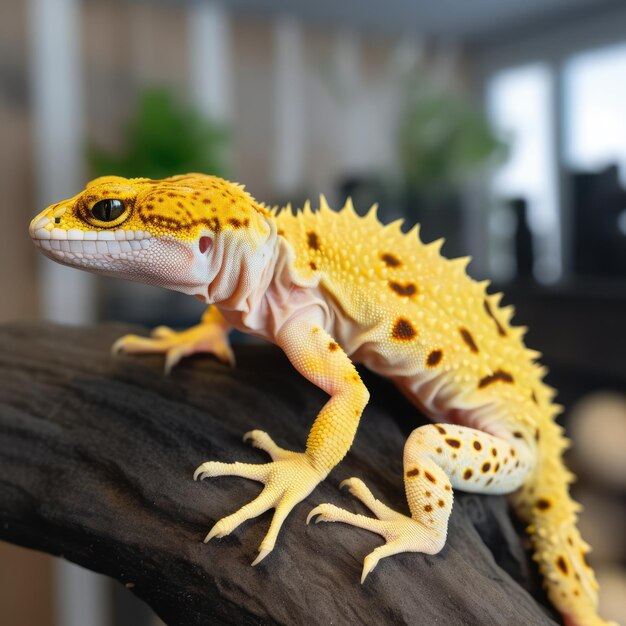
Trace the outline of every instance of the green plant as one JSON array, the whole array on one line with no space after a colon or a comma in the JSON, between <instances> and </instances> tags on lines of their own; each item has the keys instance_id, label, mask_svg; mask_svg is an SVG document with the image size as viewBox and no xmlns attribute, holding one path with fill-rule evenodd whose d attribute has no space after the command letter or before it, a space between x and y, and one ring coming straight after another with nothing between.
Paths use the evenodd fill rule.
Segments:
<instances>
[{"instance_id":1,"label":"green plant","mask_svg":"<svg viewBox=\"0 0 626 626\"><path fill-rule=\"evenodd\" d=\"M140 96L136 110L125 131L125 145L120 153L112 153L93 145L88 146L88 159L93 175L118 175L128 177L139 177L160 178L190 172L197 172L224 176L227 172L226 162L229 134L225 128L207 119L192 107L179 101L165 88L151 88L145 90Z\"/></svg>"},{"instance_id":2,"label":"green plant","mask_svg":"<svg viewBox=\"0 0 626 626\"><path fill-rule=\"evenodd\" d=\"M413 81L408 89L406 103L399 127L398 146L405 183L408 188L428 191L449 187L463 180L482 165L505 156L507 147L492 131L484 114L466 98L426 77Z\"/></svg>"}]
</instances>

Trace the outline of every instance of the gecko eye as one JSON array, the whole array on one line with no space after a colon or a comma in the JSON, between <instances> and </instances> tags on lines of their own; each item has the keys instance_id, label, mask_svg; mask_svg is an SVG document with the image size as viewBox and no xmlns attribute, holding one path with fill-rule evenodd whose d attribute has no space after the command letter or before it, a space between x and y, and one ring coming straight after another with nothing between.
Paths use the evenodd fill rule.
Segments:
<instances>
[{"instance_id":1,"label":"gecko eye","mask_svg":"<svg viewBox=\"0 0 626 626\"><path fill-rule=\"evenodd\" d=\"M110 222L119 218L123 213L125 209L123 201L118 199L104 199L95 203L91 209L91 212L94 218L102 222Z\"/></svg>"}]
</instances>

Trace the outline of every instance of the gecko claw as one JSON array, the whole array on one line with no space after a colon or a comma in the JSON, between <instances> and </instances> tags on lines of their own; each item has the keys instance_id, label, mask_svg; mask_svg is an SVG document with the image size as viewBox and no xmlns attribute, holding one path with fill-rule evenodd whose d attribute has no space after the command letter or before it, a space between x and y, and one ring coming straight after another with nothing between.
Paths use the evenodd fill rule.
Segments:
<instances>
[{"instance_id":1,"label":"gecko claw","mask_svg":"<svg viewBox=\"0 0 626 626\"><path fill-rule=\"evenodd\" d=\"M123 353L124 351L124 337L121 337L112 344L110 351L112 356L117 356Z\"/></svg>"},{"instance_id":2,"label":"gecko claw","mask_svg":"<svg viewBox=\"0 0 626 626\"><path fill-rule=\"evenodd\" d=\"M318 508L320 507L315 507L315 508L311 510L307 516L306 520L306 524L309 525L309 524L313 518L317 516L319 513ZM318 523L318 520L316 520L315 523Z\"/></svg>"},{"instance_id":3,"label":"gecko claw","mask_svg":"<svg viewBox=\"0 0 626 626\"><path fill-rule=\"evenodd\" d=\"M203 541L204 544L208 543L211 539L216 538L222 538L230 533L224 530L220 520L213 526Z\"/></svg>"},{"instance_id":4,"label":"gecko claw","mask_svg":"<svg viewBox=\"0 0 626 626\"><path fill-rule=\"evenodd\" d=\"M362 572L360 583L363 584L369 574L375 567L377 563L373 563L371 566L368 562L368 558L366 557L364 561L364 566Z\"/></svg>"},{"instance_id":5,"label":"gecko claw","mask_svg":"<svg viewBox=\"0 0 626 626\"><path fill-rule=\"evenodd\" d=\"M171 348L166 354L165 362L164 367L164 371L165 375L169 376L174 367L187 355L189 351L183 346L176 348Z\"/></svg>"},{"instance_id":6,"label":"gecko claw","mask_svg":"<svg viewBox=\"0 0 626 626\"><path fill-rule=\"evenodd\" d=\"M315 517L315 524L319 524L321 522L334 521L332 518L332 511L331 507L334 505L321 504L311 510L307 517L306 524L307 522L307 526L311 520Z\"/></svg>"},{"instance_id":7,"label":"gecko claw","mask_svg":"<svg viewBox=\"0 0 626 626\"><path fill-rule=\"evenodd\" d=\"M193 476L193 480L195 481L200 480L202 481L207 475L206 471L203 469L205 464L201 464L195 471Z\"/></svg>"},{"instance_id":8,"label":"gecko claw","mask_svg":"<svg viewBox=\"0 0 626 626\"><path fill-rule=\"evenodd\" d=\"M256 558L251 564L253 567L257 565L270 554L271 550L263 549L262 548L259 552L258 556Z\"/></svg>"}]
</instances>

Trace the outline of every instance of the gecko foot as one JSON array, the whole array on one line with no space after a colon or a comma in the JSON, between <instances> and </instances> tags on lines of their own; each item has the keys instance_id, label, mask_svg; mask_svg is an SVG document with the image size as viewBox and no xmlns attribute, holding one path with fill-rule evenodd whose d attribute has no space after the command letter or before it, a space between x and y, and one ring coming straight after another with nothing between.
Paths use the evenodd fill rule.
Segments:
<instances>
[{"instance_id":1,"label":"gecko foot","mask_svg":"<svg viewBox=\"0 0 626 626\"><path fill-rule=\"evenodd\" d=\"M209 532L204 540L205 544L215 537L221 538L233 532L240 524L273 508L275 512L268 532L259 546L259 554L252 564L257 565L273 550L278 535L284 521L295 506L310 494L317 485L325 478L326 474L315 468L307 454L288 451L277 446L265 432L257 430L244 434L244 440L252 441L252 445L268 452L274 461L264 464L228 463L209 461L199 466L194 473L194 480L218 476L238 476L264 483L265 486L260 495L234 513L218 521Z\"/></svg>"},{"instance_id":2,"label":"gecko foot","mask_svg":"<svg viewBox=\"0 0 626 626\"><path fill-rule=\"evenodd\" d=\"M234 366L235 362L234 355L227 338L227 334L222 326L218 324L199 324L183 331L177 332L165 326L160 326L154 329L150 338L131 334L123 336L112 345L112 354L124 353L133 354L162 353L166 355L165 366L165 371L168 375L174 366L180 362L184 357L197 353L210 353L224 363Z\"/></svg>"},{"instance_id":3,"label":"gecko foot","mask_svg":"<svg viewBox=\"0 0 626 626\"><path fill-rule=\"evenodd\" d=\"M348 486L350 492L367 506L378 518L373 518L351 512L331 504L322 504L314 508L307 517L307 525L314 517L316 522L340 522L368 530L382 536L387 541L365 557L361 579L361 584L382 558L404 552L418 552L434 554L440 551L445 542L445 533L440 533L420 521L395 511L376 499L364 483L359 478L351 478L341 483L340 487Z\"/></svg>"}]
</instances>

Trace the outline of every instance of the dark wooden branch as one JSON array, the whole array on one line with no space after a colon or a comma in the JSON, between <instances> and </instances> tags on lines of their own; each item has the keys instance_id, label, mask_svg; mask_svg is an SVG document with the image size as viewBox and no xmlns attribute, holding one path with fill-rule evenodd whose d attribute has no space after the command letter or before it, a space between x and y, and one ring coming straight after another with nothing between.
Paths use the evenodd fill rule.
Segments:
<instances>
[{"instance_id":1,"label":"dark wooden branch","mask_svg":"<svg viewBox=\"0 0 626 626\"><path fill-rule=\"evenodd\" d=\"M353 497L336 489L341 479L359 475L387 504L406 512L401 467L404 440L411 428L423 422L387 383L369 374L365 377L373 395L350 455L287 520L274 553L256 568L249 567L270 521L269 513L245 524L227 538L204 545L201 541L212 524L258 494L260 484L233 477L192 482L193 469L205 460L266 462L265 455L241 442L242 433L255 427L267 430L281 446L302 450L309 426L326 397L300 377L276 348L243 345L236 350L239 365L235 371L206 356L189 358L169 377L163 376L161 357L110 357L109 345L129 328L117 326L78 329L42 324L13 324L0 327L0 539L61 556L126 584L170 625L382 623L441 624L555 624L528 592L532 570L502 498L460 495L455 502L447 545L439 556L406 554L383 560L362 587L359 583L363 557L383 541L371 533L341 524L305 525L306 514L319 502L332 502L352 510L365 512Z\"/></svg>"}]
</instances>

